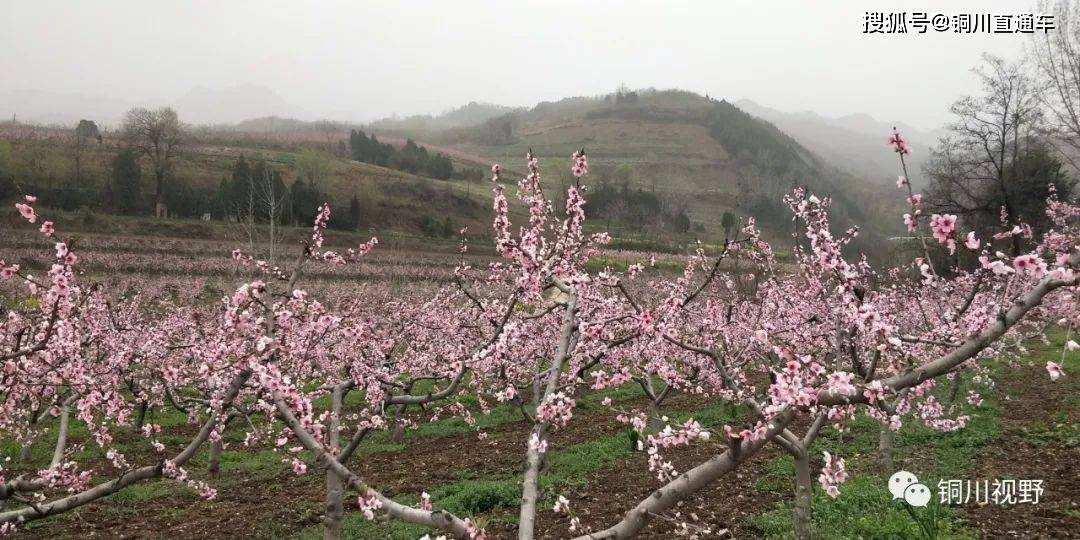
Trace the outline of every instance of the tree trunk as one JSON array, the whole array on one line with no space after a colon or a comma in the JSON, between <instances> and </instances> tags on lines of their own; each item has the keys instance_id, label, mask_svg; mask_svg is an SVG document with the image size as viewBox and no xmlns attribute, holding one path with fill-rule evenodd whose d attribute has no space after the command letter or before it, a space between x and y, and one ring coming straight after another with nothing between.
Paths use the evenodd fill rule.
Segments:
<instances>
[{"instance_id":1,"label":"tree trunk","mask_svg":"<svg viewBox=\"0 0 1080 540\"><path fill-rule=\"evenodd\" d=\"M19 463L24 464L29 463L32 458L32 448L38 437L37 425L38 411L34 411L30 423L28 436L25 443L21 448L19 456Z\"/></svg>"},{"instance_id":2,"label":"tree trunk","mask_svg":"<svg viewBox=\"0 0 1080 540\"><path fill-rule=\"evenodd\" d=\"M223 440L211 441L208 460L207 472L212 475L216 475L220 470L220 462L223 449Z\"/></svg>"},{"instance_id":3,"label":"tree trunk","mask_svg":"<svg viewBox=\"0 0 1080 540\"><path fill-rule=\"evenodd\" d=\"M539 493L538 484L544 456L530 444L526 457L526 469L523 479L522 496L519 520L518 540L530 540L534 538L536 512ZM546 430L542 424L538 424L532 433L538 435L539 441L546 441Z\"/></svg>"},{"instance_id":4,"label":"tree trunk","mask_svg":"<svg viewBox=\"0 0 1080 540\"><path fill-rule=\"evenodd\" d=\"M324 520L324 540L340 540L343 514L343 487L340 477L328 470L326 476L326 510Z\"/></svg>"},{"instance_id":5,"label":"tree trunk","mask_svg":"<svg viewBox=\"0 0 1080 540\"><path fill-rule=\"evenodd\" d=\"M326 509L324 517L324 540L341 540L341 523L343 516L343 484L341 478L327 467L326 472L326 498L325 503ZM328 446L336 456L341 449L340 440L340 417L344 396L343 386L338 385L333 388L331 399L331 412L328 436Z\"/></svg>"},{"instance_id":6,"label":"tree trunk","mask_svg":"<svg viewBox=\"0 0 1080 540\"><path fill-rule=\"evenodd\" d=\"M395 418L395 425L391 437L391 441L394 443L400 443L404 440L405 428L405 424L404 415L407 408L407 404L402 404L397 407Z\"/></svg>"},{"instance_id":7,"label":"tree trunk","mask_svg":"<svg viewBox=\"0 0 1080 540\"><path fill-rule=\"evenodd\" d=\"M62 409L58 431L57 439L52 458L50 463L50 467L54 467L58 465L62 462L67 440L69 428L70 410L70 406L65 404Z\"/></svg>"},{"instance_id":8,"label":"tree trunk","mask_svg":"<svg viewBox=\"0 0 1080 540\"><path fill-rule=\"evenodd\" d=\"M895 433L889 426L887 422L880 422L879 452L879 465L883 473L890 476L894 472L893 455Z\"/></svg>"},{"instance_id":9,"label":"tree trunk","mask_svg":"<svg viewBox=\"0 0 1080 540\"><path fill-rule=\"evenodd\" d=\"M962 380L959 374L954 374L952 381L950 381L950 387L948 400L946 405L949 409L954 406L959 396L959 392L962 386Z\"/></svg>"},{"instance_id":10,"label":"tree trunk","mask_svg":"<svg viewBox=\"0 0 1080 540\"><path fill-rule=\"evenodd\" d=\"M809 540L811 536L811 523L813 490L809 459L809 455L806 448L798 448L799 452L794 456L795 462L795 475L796 487L795 492L794 525L795 539L800 540Z\"/></svg>"},{"instance_id":11,"label":"tree trunk","mask_svg":"<svg viewBox=\"0 0 1080 540\"><path fill-rule=\"evenodd\" d=\"M660 408L655 399L650 401L649 406L649 418L647 424L647 432L653 434L659 433L663 429L665 424L661 416Z\"/></svg>"},{"instance_id":12,"label":"tree trunk","mask_svg":"<svg viewBox=\"0 0 1080 540\"><path fill-rule=\"evenodd\" d=\"M146 401L140 401L136 410L135 427L137 429L142 429L145 419L145 415L147 411L148 406Z\"/></svg>"},{"instance_id":13,"label":"tree trunk","mask_svg":"<svg viewBox=\"0 0 1080 540\"><path fill-rule=\"evenodd\" d=\"M534 445L530 444L526 456L526 469L523 477L521 506L519 516L519 525L518 536L519 540L533 540L535 533L537 502L540 493L538 485L545 456ZM537 394L537 404L543 403L546 398L556 393L563 368L570 355L570 348L577 329L577 291L559 283L559 287L567 294L565 310L561 326L560 339L552 367L548 373L545 387L542 394ZM537 419L532 432L541 444L547 441L548 422Z\"/></svg>"},{"instance_id":14,"label":"tree trunk","mask_svg":"<svg viewBox=\"0 0 1080 540\"><path fill-rule=\"evenodd\" d=\"M650 398L649 409L649 418L647 426L648 433L657 434L664 428L664 422L662 418L659 401L660 401L660 396L655 389L652 378L652 373L645 373L644 385L646 392Z\"/></svg>"},{"instance_id":15,"label":"tree trunk","mask_svg":"<svg viewBox=\"0 0 1080 540\"><path fill-rule=\"evenodd\" d=\"M155 165L155 177L156 181L155 200L155 217L160 218L167 217L167 208L164 199L163 191L164 177L164 171L160 165Z\"/></svg>"},{"instance_id":16,"label":"tree trunk","mask_svg":"<svg viewBox=\"0 0 1080 540\"><path fill-rule=\"evenodd\" d=\"M32 457L32 446L36 439L36 434L23 446L21 448L19 456L19 463L26 464L30 462Z\"/></svg>"}]
</instances>

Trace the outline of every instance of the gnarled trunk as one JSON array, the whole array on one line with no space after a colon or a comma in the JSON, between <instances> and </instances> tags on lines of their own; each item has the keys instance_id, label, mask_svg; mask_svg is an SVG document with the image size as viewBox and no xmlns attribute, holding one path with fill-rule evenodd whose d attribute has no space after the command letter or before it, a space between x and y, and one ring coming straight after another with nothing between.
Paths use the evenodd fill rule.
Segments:
<instances>
[{"instance_id":1,"label":"gnarled trunk","mask_svg":"<svg viewBox=\"0 0 1080 540\"><path fill-rule=\"evenodd\" d=\"M794 456L795 464L795 483L794 528L796 540L809 540L811 536L811 524L813 489L810 469L809 456L806 448L800 448Z\"/></svg>"},{"instance_id":2,"label":"gnarled trunk","mask_svg":"<svg viewBox=\"0 0 1080 540\"><path fill-rule=\"evenodd\" d=\"M557 280L555 284L566 297L565 311L562 319L560 340L552 366L547 375L543 394L537 396L538 405L557 392L564 365L569 357L571 348L577 329L577 292ZM539 496L539 482L545 457L536 444L530 443L526 455L526 469L523 477L521 506L519 514L519 525L518 536L519 540L533 540L535 533L537 503ZM549 425L547 421L537 418L530 441L533 437L541 445L546 445Z\"/></svg>"},{"instance_id":3,"label":"gnarled trunk","mask_svg":"<svg viewBox=\"0 0 1080 540\"><path fill-rule=\"evenodd\" d=\"M145 416L147 411L148 405L146 401L140 401L137 407L136 412L135 423L134 427L141 430L144 424L145 420Z\"/></svg>"},{"instance_id":4,"label":"gnarled trunk","mask_svg":"<svg viewBox=\"0 0 1080 540\"><path fill-rule=\"evenodd\" d=\"M59 465L63 460L69 429L70 411L70 407L66 402L61 410L60 423L58 430L57 439L50 465L52 467Z\"/></svg>"},{"instance_id":5,"label":"gnarled trunk","mask_svg":"<svg viewBox=\"0 0 1080 540\"><path fill-rule=\"evenodd\" d=\"M325 471L326 479L326 491L324 523L324 540L341 540L341 524L343 516L343 483L341 478L327 467ZM331 415L329 423L328 442L329 448L336 454L341 449L340 440L340 419L345 391L342 385L337 385L332 389L331 404Z\"/></svg>"},{"instance_id":6,"label":"gnarled trunk","mask_svg":"<svg viewBox=\"0 0 1080 540\"><path fill-rule=\"evenodd\" d=\"M209 474L216 475L220 470L220 462L223 449L223 440L219 439L211 442L208 460L207 471Z\"/></svg>"},{"instance_id":7,"label":"gnarled trunk","mask_svg":"<svg viewBox=\"0 0 1080 540\"><path fill-rule=\"evenodd\" d=\"M343 512L343 487L341 479L339 476L328 470L326 476L326 508L324 520L324 540L340 540L341 535Z\"/></svg>"},{"instance_id":8,"label":"gnarled trunk","mask_svg":"<svg viewBox=\"0 0 1080 540\"><path fill-rule=\"evenodd\" d=\"M887 422L880 422L880 430L878 455L879 465L882 472L887 475L891 475L894 470L893 453L895 434Z\"/></svg>"}]
</instances>

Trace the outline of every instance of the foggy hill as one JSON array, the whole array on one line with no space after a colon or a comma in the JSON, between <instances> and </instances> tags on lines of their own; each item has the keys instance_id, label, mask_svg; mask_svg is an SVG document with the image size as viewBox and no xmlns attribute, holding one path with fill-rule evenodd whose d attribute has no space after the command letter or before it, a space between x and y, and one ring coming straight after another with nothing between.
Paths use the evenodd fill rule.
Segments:
<instances>
[{"instance_id":1,"label":"foggy hill","mask_svg":"<svg viewBox=\"0 0 1080 540\"><path fill-rule=\"evenodd\" d=\"M931 131L922 131L901 122L891 122L879 121L868 115L860 113L834 118L823 116L813 112L782 112L745 99L736 103L740 108L755 116L773 123L804 146L841 169L874 182L890 184L895 182L899 169L897 157L890 152L882 152L885 139L893 126L897 126L912 145L912 153L908 159L908 172L916 185L925 184L922 168L929 156L930 149L944 132L940 129Z\"/></svg>"},{"instance_id":2,"label":"foggy hill","mask_svg":"<svg viewBox=\"0 0 1080 540\"><path fill-rule=\"evenodd\" d=\"M272 116L287 117L306 117L303 110L287 102L270 89L255 85L242 85L219 89L212 89L200 86L193 88L176 99L166 102L112 98L89 93L22 90L0 92L0 119L9 120L14 116L20 122L50 125L74 125L81 119L90 119L104 126L118 126L127 111L134 107L152 107L170 106L177 110L181 120L188 124L229 124L252 118Z\"/></svg>"},{"instance_id":3,"label":"foggy hill","mask_svg":"<svg viewBox=\"0 0 1080 540\"><path fill-rule=\"evenodd\" d=\"M183 121L194 124L222 124L239 122L251 118L272 116L285 117L301 117L305 116L302 110L286 101L270 89L256 85L241 85L220 89L212 89L200 86L193 88L172 104Z\"/></svg>"},{"instance_id":4,"label":"foggy hill","mask_svg":"<svg viewBox=\"0 0 1080 540\"><path fill-rule=\"evenodd\" d=\"M472 126L478 125L490 119L518 110L512 107L488 103L482 103L474 101L462 106L437 115L414 115L402 118L386 118L374 121L370 125L372 129L391 131L402 131L425 132Z\"/></svg>"},{"instance_id":5,"label":"foggy hill","mask_svg":"<svg viewBox=\"0 0 1080 540\"><path fill-rule=\"evenodd\" d=\"M781 199L794 185L805 185L818 194L836 198L836 222L840 227L853 222L862 223L867 241L871 242L877 232L888 229L895 189L877 176L840 171L831 161L837 157L803 145L798 138L766 120L750 115L732 103L684 91L650 89L615 95L573 97L503 114L475 126L461 127L432 134L407 131L403 134L486 158L520 170L525 153L531 149L540 157L549 181L565 185L570 181L567 166L571 152L585 147L592 168L590 183L626 182L632 190L663 194L664 203L686 208L692 223L713 234L720 230L723 211L731 211L740 216L754 216L772 234L786 236L790 230L790 216ZM854 140L867 139L867 150L881 155L881 162L896 158L883 143L885 134L872 139L859 135ZM856 134L837 126L830 128Z\"/></svg>"},{"instance_id":6,"label":"foggy hill","mask_svg":"<svg viewBox=\"0 0 1080 540\"><path fill-rule=\"evenodd\" d=\"M108 125L119 123L125 112L134 105L128 101L98 95L68 92L59 92L35 90L15 90L0 93L0 119L7 120L16 119L21 122L49 125L73 125L83 118L95 119L99 124Z\"/></svg>"}]
</instances>

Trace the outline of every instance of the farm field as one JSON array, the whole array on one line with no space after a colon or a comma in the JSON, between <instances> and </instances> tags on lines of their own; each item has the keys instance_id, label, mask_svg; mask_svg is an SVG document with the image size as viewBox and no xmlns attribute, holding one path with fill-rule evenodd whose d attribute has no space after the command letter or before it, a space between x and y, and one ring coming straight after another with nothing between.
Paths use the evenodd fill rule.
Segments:
<instances>
[{"instance_id":1,"label":"farm field","mask_svg":"<svg viewBox=\"0 0 1080 540\"><path fill-rule=\"evenodd\" d=\"M1038 514L1019 507L943 511L936 522L940 539L1022 535L1035 527L1054 538L1071 537L1080 519L1072 496L1080 483L1070 466L1080 457L1080 383L1053 384L1040 373L1043 356L1055 357L1063 337L1059 332L1049 347L1036 347L1021 364L1022 380L1008 378L1005 366L995 368L1003 391L968 411L976 417L967 431L943 435L920 426L904 427L897 436L896 465L932 479L1038 477L1048 482ZM243 448L240 433L231 433L218 474L194 473L217 486L220 500L204 501L189 489L169 481L150 482L52 522L30 525L18 538L139 538L166 531L174 538L321 538L323 484L317 475L296 475L274 447ZM457 418L422 424L395 443L385 436L369 439L350 465L388 493L405 500L418 499L414 481L422 482L438 503L455 512L479 516L496 538L513 535L518 493L514 472L521 457L517 444L530 427L517 412L504 407L478 418L473 426ZM656 483L647 477L623 475L627 469L646 467L644 453L632 450L631 433L598 403L606 396L623 408L643 405L644 395L635 383L580 399L581 428L555 435L546 487L566 494L584 514L603 520L615 519ZM823 438L822 445L849 455L850 491L844 499L834 500L822 494L814 498L815 531L823 537L885 537L922 538L923 530L890 499L876 461L877 425L866 419L855 422L850 431ZM755 457L734 480L689 500L681 511L696 513L723 538L784 538L790 536L791 459L771 450ZM344 520L344 533L351 538L416 538L426 533L425 528L367 520L353 508ZM733 420L731 408L680 395L668 404L674 419L693 418L709 427ZM542 512L541 538L571 537L568 520L548 510ZM677 465L689 464L717 450L715 444L684 449L671 456ZM643 538L669 538L679 530L674 522L658 521L641 533ZM166 413L156 423L184 425L183 416ZM1069 353L1065 365L1067 370L1080 368L1080 353ZM191 463L195 471L206 466L204 452ZM132 438L130 451L147 450ZM415 478L406 472L417 469L428 471ZM76 429L71 434L76 441L86 433ZM997 400L1011 402L1004 409Z\"/></svg>"},{"instance_id":2,"label":"farm field","mask_svg":"<svg viewBox=\"0 0 1080 540\"><path fill-rule=\"evenodd\" d=\"M646 4L521 0L510 2L276 2L0 1L0 272L0 540L347 540L1080 540L1080 0L1013 5L942 3L929 12L791 0Z\"/></svg>"},{"instance_id":3,"label":"farm field","mask_svg":"<svg viewBox=\"0 0 1080 540\"><path fill-rule=\"evenodd\" d=\"M972 538L1035 529L1067 538L1080 520L1072 494L1080 485L1067 464L1080 457L1080 385L1074 377L1050 382L1041 365L1057 358L1069 337L1055 329L1046 345L1037 344L1017 358L995 362L987 373L991 380L972 387L968 382L936 392L943 402L970 390L981 398L953 413L970 417L964 430L946 434L909 422L895 435L894 468L914 471L925 482L957 478L1040 477L1047 483L1037 514L1020 507L933 508L921 511L933 521L921 523L890 498L879 461L877 421L860 414L844 430L822 434L812 448L844 454L849 476L841 499L818 492L813 498L813 531L823 537L866 538L920 538L931 526L935 538ZM193 488L167 479L147 481L51 520L31 522L16 535L28 538L142 538L165 530L174 538L321 538L325 516L325 478L309 450L289 450L269 441L249 443L246 427L235 426L222 432L223 447L216 472L207 471L210 448L204 447L188 462L189 480L214 487L217 495L208 501ZM345 464L381 492L409 505L428 492L435 507L469 517L493 538L516 536L520 493L521 442L531 430L535 407L484 403L482 396L470 393L393 412L392 420L401 427L372 433ZM550 434L537 538L567 538L582 530L567 517L551 510L557 496L566 496L578 518L601 523L614 521L659 484L652 475L627 475L624 471L649 469L648 454L635 445L639 433L618 419L623 412L650 408L650 397L640 380L578 394L573 425ZM214 305L239 284L260 275L231 256L232 248L266 254L268 245L244 244L237 230L193 222L201 239L168 236L189 226L177 222L151 236L75 232L68 241L79 253L79 280L108 288L115 298L143 296L148 305ZM386 238L357 264L309 266L305 274L308 293L337 308L360 296L375 304L431 294L454 283L457 267L482 268L502 260L483 239L462 255L457 244L398 234ZM792 459L777 448L764 450L745 463L733 477L682 502L672 519L656 519L639 534L646 539L699 534L721 538L788 538L792 533ZM674 426L691 420L714 432L749 415L745 406L677 390L663 403L664 420ZM639 262L653 278L678 277L687 263L685 255L600 249L586 265L595 272L610 268L622 273ZM341 534L357 538L419 538L428 528L364 516L354 501L346 503ZM27 273L46 273L49 244L35 231L19 228L0 240L5 261L18 261ZM183 413L166 404L149 409L146 421L166 433L152 442L178 451L197 430ZM66 435L75 460L110 474L121 474L94 443L88 426L75 420ZM156 452L134 426L113 429L114 448L132 460L154 459ZM664 457L679 470L724 450L722 438L668 451ZM4 469L10 474L47 465L56 434L46 427L28 455ZM362 234L328 234L325 246L339 250L358 242ZM349 396L342 414L363 414L366 405L359 394ZM1080 351L1062 356L1062 368L1069 373L1080 367ZM293 247L308 231L285 229L283 245ZM10 461L21 454L19 444L8 439L0 448ZM739 263L722 265L723 272L739 277ZM12 281L3 286L9 300L19 297ZM692 514L696 533L677 517ZM318 409L329 406L325 394L312 402ZM297 473L295 458L313 465ZM281 260L289 258L286 247L278 246ZM131 227L120 220L108 227ZM647 289L632 292L650 298Z\"/></svg>"}]
</instances>

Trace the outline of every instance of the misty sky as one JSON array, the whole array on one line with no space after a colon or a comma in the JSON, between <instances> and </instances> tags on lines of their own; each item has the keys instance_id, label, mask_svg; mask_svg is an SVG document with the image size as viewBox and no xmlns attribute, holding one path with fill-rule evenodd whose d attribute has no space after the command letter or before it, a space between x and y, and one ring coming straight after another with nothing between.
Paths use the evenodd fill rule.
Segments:
<instances>
[{"instance_id":1,"label":"misty sky","mask_svg":"<svg viewBox=\"0 0 1080 540\"><path fill-rule=\"evenodd\" d=\"M107 96L141 104L168 104L198 85L218 89L244 84L265 85L306 116L362 121L384 116L437 112L475 100L511 105L530 105L567 96L605 94L622 82L631 87L681 88L734 100L746 98L783 111L812 110L831 116L863 111L885 121L902 121L927 129L948 121L947 106L960 95L976 91L970 71L983 51L1018 58L1028 37L1021 35L955 34L863 35L864 11L1014 13L1030 10L1026 1L929 2L754 1L648 2L580 0L561 2L411 0L392 2L353 0L317 2L171 1L80 1L0 0L0 90L46 90Z\"/></svg>"}]
</instances>

